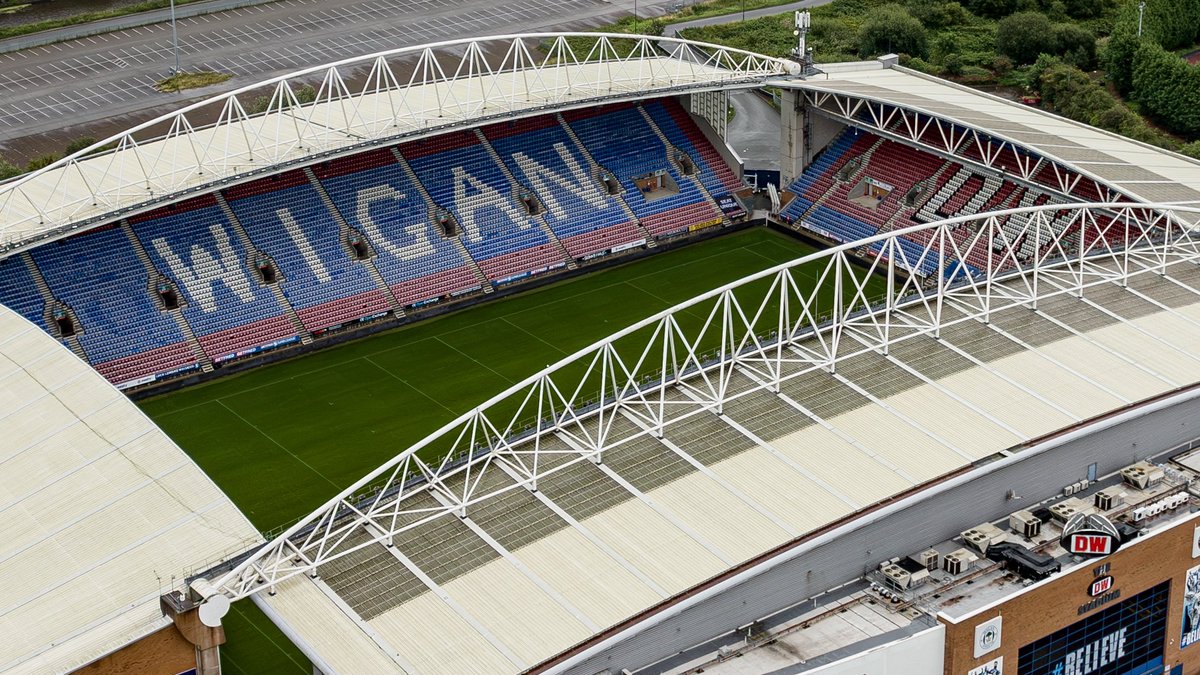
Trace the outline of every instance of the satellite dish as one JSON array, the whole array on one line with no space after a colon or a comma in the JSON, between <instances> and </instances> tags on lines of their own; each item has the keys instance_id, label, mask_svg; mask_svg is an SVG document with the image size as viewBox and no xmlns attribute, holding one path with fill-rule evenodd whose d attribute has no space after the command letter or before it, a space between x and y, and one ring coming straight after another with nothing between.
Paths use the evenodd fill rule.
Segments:
<instances>
[{"instance_id":1,"label":"satellite dish","mask_svg":"<svg viewBox=\"0 0 1200 675\"><path fill-rule=\"evenodd\" d=\"M218 594L207 599L204 603L199 606L199 617L201 622L206 626L214 628L221 626L221 620L228 612L230 608L230 602L228 598L223 595Z\"/></svg>"}]
</instances>

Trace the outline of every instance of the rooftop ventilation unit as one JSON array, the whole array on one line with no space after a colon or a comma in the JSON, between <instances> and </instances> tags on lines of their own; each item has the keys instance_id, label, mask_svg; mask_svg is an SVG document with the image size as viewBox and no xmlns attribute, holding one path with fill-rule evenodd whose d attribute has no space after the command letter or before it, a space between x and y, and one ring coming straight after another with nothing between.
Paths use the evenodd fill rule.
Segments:
<instances>
[{"instance_id":1,"label":"rooftop ventilation unit","mask_svg":"<svg viewBox=\"0 0 1200 675\"><path fill-rule=\"evenodd\" d=\"M919 564L924 566L927 571L932 572L938 570L940 559L940 554L934 549L929 549L913 555L911 559Z\"/></svg>"},{"instance_id":2,"label":"rooftop ventilation unit","mask_svg":"<svg viewBox=\"0 0 1200 675\"><path fill-rule=\"evenodd\" d=\"M1028 510L1021 510L1013 513L1009 517L1009 526L1012 531L1027 539L1031 539L1040 534L1041 525L1041 521Z\"/></svg>"},{"instance_id":3,"label":"rooftop ventilation unit","mask_svg":"<svg viewBox=\"0 0 1200 675\"><path fill-rule=\"evenodd\" d=\"M1149 462L1143 461L1124 468L1120 472L1125 482L1134 487L1140 489L1145 489L1160 484L1163 480L1165 476L1163 471Z\"/></svg>"},{"instance_id":4,"label":"rooftop ventilation unit","mask_svg":"<svg viewBox=\"0 0 1200 675\"><path fill-rule=\"evenodd\" d=\"M975 554L969 551L964 548L960 548L946 555L943 559L943 570L952 575L958 575L970 570L971 566L978 558Z\"/></svg>"},{"instance_id":5,"label":"rooftop ventilation unit","mask_svg":"<svg viewBox=\"0 0 1200 675\"><path fill-rule=\"evenodd\" d=\"M1111 510L1124 504L1127 493L1121 489L1121 485L1115 485L1103 489L1097 492L1094 496L1093 502L1095 507L1100 510L1105 511Z\"/></svg>"},{"instance_id":6,"label":"rooftop ventilation unit","mask_svg":"<svg viewBox=\"0 0 1200 675\"><path fill-rule=\"evenodd\" d=\"M1005 533L996 526L989 523L983 523L961 533L963 539L967 545L982 553L986 554L988 547L992 545L1005 541L1006 537Z\"/></svg>"},{"instance_id":7,"label":"rooftop ventilation unit","mask_svg":"<svg viewBox=\"0 0 1200 675\"><path fill-rule=\"evenodd\" d=\"M1079 513L1091 513L1094 509L1081 499L1075 497L1071 497L1049 507L1052 516L1057 522L1064 523L1073 516Z\"/></svg>"}]
</instances>

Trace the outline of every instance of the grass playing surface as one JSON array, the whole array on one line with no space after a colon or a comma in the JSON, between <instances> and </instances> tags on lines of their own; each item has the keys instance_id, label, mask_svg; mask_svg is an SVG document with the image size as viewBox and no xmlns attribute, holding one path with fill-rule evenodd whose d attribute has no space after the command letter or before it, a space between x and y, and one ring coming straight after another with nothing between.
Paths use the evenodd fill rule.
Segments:
<instances>
[{"instance_id":1,"label":"grass playing surface","mask_svg":"<svg viewBox=\"0 0 1200 675\"><path fill-rule=\"evenodd\" d=\"M811 247L764 228L754 228L360 340L141 402L146 413L191 456L261 530L270 530L306 515L371 470L466 411L540 369L632 323L720 285L813 251ZM249 601L237 603L225 623L230 642L223 649L223 661L233 673L307 672L307 661Z\"/></svg>"}]
</instances>

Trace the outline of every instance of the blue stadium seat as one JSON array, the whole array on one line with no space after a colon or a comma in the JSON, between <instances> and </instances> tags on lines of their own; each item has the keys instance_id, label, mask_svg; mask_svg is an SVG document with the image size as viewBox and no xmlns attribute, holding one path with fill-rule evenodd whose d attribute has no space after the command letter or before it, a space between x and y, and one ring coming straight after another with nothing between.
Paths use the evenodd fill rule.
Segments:
<instances>
[{"instance_id":1,"label":"blue stadium seat","mask_svg":"<svg viewBox=\"0 0 1200 675\"><path fill-rule=\"evenodd\" d=\"M79 340L92 363L99 364L184 341L184 337L173 320L161 311L150 294L150 280L122 229L113 228L62 240L34 249L31 254L55 297L73 309L83 329Z\"/></svg>"}]
</instances>

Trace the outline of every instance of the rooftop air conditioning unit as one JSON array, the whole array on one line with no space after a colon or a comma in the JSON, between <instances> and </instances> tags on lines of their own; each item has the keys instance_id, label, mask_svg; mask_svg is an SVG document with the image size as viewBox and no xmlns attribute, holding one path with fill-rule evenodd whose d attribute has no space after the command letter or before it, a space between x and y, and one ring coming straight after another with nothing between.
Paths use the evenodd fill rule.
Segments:
<instances>
[{"instance_id":1,"label":"rooftop air conditioning unit","mask_svg":"<svg viewBox=\"0 0 1200 675\"><path fill-rule=\"evenodd\" d=\"M943 569L948 573L952 575L958 575L970 570L971 566L978 558L975 554L969 551L964 548L960 548L946 555L943 559Z\"/></svg>"},{"instance_id":2,"label":"rooftop air conditioning unit","mask_svg":"<svg viewBox=\"0 0 1200 675\"><path fill-rule=\"evenodd\" d=\"M903 590L908 588L912 579L911 575L908 571L896 564L889 564L881 570L884 580L891 586L896 589Z\"/></svg>"},{"instance_id":3,"label":"rooftop air conditioning unit","mask_svg":"<svg viewBox=\"0 0 1200 675\"><path fill-rule=\"evenodd\" d=\"M1097 492L1094 496L1093 502L1095 507L1100 510L1105 511L1111 510L1124 504L1127 493L1121 489L1121 486L1115 485L1103 489Z\"/></svg>"},{"instance_id":4,"label":"rooftop air conditioning unit","mask_svg":"<svg viewBox=\"0 0 1200 675\"><path fill-rule=\"evenodd\" d=\"M1157 485L1162 482L1165 476L1163 471L1149 462L1143 461L1124 468L1120 472L1125 482L1134 487L1141 489L1145 489Z\"/></svg>"},{"instance_id":5,"label":"rooftop air conditioning unit","mask_svg":"<svg viewBox=\"0 0 1200 675\"><path fill-rule=\"evenodd\" d=\"M961 533L961 535L967 545L986 555L987 550L991 545L1003 542L1006 538L1004 532L994 525L990 523L983 523Z\"/></svg>"},{"instance_id":6,"label":"rooftop air conditioning unit","mask_svg":"<svg viewBox=\"0 0 1200 675\"><path fill-rule=\"evenodd\" d=\"M929 549L910 556L912 560L924 566L928 571L932 572L938 570L940 559L940 554L934 549Z\"/></svg>"},{"instance_id":7,"label":"rooftop air conditioning unit","mask_svg":"<svg viewBox=\"0 0 1200 675\"><path fill-rule=\"evenodd\" d=\"M1022 510L1014 513L1009 516L1009 526L1012 531L1030 540L1040 534L1041 525L1041 521L1028 510Z\"/></svg>"},{"instance_id":8,"label":"rooftop air conditioning unit","mask_svg":"<svg viewBox=\"0 0 1200 675\"><path fill-rule=\"evenodd\" d=\"M1077 513L1091 513L1094 509L1081 499L1074 497L1070 497L1049 507L1052 516L1057 522L1064 523Z\"/></svg>"}]
</instances>

